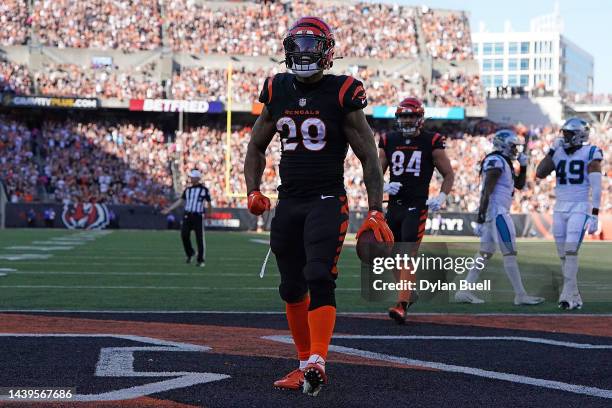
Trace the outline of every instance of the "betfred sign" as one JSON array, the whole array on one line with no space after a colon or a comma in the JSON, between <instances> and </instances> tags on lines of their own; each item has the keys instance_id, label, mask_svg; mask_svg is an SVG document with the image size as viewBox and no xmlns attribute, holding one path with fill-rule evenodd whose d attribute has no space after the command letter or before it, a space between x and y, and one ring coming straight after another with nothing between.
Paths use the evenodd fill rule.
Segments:
<instances>
[{"instance_id":1,"label":"betfred sign","mask_svg":"<svg viewBox=\"0 0 612 408\"><path fill-rule=\"evenodd\" d=\"M147 99L143 100L139 99L131 99L129 105L129 110L134 111L163 112L176 112L199 113L220 113L224 111L224 106L222 102L214 101L210 102L206 101L177 100L169 99Z\"/></svg>"}]
</instances>

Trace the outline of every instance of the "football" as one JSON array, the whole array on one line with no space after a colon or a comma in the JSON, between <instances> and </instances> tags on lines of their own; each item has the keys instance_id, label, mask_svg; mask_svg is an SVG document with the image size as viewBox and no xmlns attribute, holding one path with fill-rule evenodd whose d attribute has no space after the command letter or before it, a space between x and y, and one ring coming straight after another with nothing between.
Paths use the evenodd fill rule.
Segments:
<instances>
[{"instance_id":1,"label":"football","mask_svg":"<svg viewBox=\"0 0 612 408\"><path fill-rule=\"evenodd\" d=\"M367 230L360 235L356 245L357 255L363 263L372 264L374 259L378 257L386 257L390 255L392 248L392 244L377 241L374 232L371 230Z\"/></svg>"}]
</instances>

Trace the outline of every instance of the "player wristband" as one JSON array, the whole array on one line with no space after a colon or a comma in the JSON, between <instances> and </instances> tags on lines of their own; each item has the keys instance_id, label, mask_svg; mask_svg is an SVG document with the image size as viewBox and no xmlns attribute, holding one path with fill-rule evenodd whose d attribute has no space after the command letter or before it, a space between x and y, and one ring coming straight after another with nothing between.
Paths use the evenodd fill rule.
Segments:
<instances>
[{"instance_id":1,"label":"player wristband","mask_svg":"<svg viewBox=\"0 0 612 408\"><path fill-rule=\"evenodd\" d=\"M599 209L597 208L593 208L592 211L592 215L598 216L599 213Z\"/></svg>"},{"instance_id":2,"label":"player wristband","mask_svg":"<svg viewBox=\"0 0 612 408\"><path fill-rule=\"evenodd\" d=\"M375 206L370 206L369 209L369 211L378 211L382 213L383 211L381 207Z\"/></svg>"}]
</instances>

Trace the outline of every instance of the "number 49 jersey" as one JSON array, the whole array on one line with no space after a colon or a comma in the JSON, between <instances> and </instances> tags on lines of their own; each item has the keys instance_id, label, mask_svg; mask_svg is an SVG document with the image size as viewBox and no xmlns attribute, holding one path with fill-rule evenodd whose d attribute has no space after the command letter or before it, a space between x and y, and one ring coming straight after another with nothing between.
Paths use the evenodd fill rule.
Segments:
<instances>
[{"instance_id":1,"label":"number 49 jersey","mask_svg":"<svg viewBox=\"0 0 612 408\"><path fill-rule=\"evenodd\" d=\"M348 142L343 129L344 115L367 106L366 94L361 82L349 76L324 75L322 79L312 84L306 84L298 81L294 74L282 73L266 80L258 100L264 103L274 122L281 138L282 150L279 167L281 183L278 189L280 198L289 197L304 197L320 195L345 195L344 182L344 163L348 147Z\"/></svg>"},{"instance_id":2,"label":"number 49 jersey","mask_svg":"<svg viewBox=\"0 0 612 408\"><path fill-rule=\"evenodd\" d=\"M401 182L402 186L397 194L390 197L392 201L401 200L403 204L424 205L429 193L429 185L434 171L433 150L438 149L445 149L444 138L438 133L422 130L418 136L410 138L405 136L400 132L394 131L380 137L379 148L384 151L389 167L391 182Z\"/></svg>"},{"instance_id":3,"label":"number 49 jersey","mask_svg":"<svg viewBox=\"0 0 612 408\"><path fill-rule=\"evenodd\" d=\"M555 211L569 211L573 204L578 203L588 204L589 200L590 184L588 176L588 165L595 160L603 160L603 154L601 149L596 146L590 145L584 145L575 150L571 150L567 151L562 148L556 149L552 154L552 159L555 165L556 181L556 188L555 186L556 198ZM586 208L581 211L588 211Z\"/></svg>"}]
</instances>

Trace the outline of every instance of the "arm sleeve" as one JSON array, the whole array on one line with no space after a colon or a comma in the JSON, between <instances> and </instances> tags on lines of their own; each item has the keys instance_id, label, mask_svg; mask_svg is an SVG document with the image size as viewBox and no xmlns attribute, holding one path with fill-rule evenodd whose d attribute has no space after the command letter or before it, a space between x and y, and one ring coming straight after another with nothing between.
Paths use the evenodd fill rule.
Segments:
<instances>
[{"instance_id":1,"label":"arm sleeve","mask_svg":"<svg viewBox=\"0 0 612 408\"><path fill-rule=\"evenodd\" d=\"M274 77L268 77L264 82L263 86L260 93L258 100L262 103L266 105L268 105L272 102L273 90L273 83Z\"/></svg>"},{"instance_id":2,"label":"arm sleeve","mask_svg":"<svg viewBox=\"0 0 612 408\"><path fill-rule=\"evenodd\" d=\"M602 180L602 173L598 172L593 172L588 174L589 182L591 186L592 192L592 204L593 208L599 209L601 202Z\"/></svg>"},{"instance_id":3,"label":"arm sleeve","mask_svg":"<svg viewBox=\"0 0 612 408\"><path fill-rule=\"evenodd\" d=\"M368 105L366 93L362 82L350 76L344 76L343 79L342 85L339 92L339 103L342 110L345 114L347 114L356 110L363 109Z\"/></svg>"},{"instance_id":4,"label":"arm sleeve","mask_svg":"<svg viewBox=\"0 0 612 408\"><path fill-rule=\"evenodd\" d=\"M205 188L204 193L204 200L208 201L206 202L211 202L211 198L209 189L207 188Z\"/></svg>"}]
</instances>

